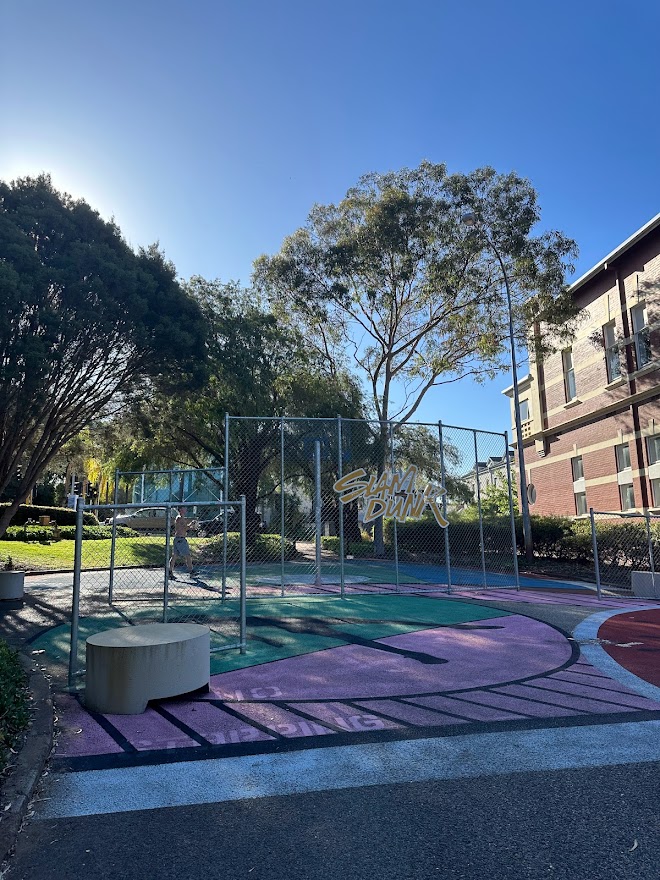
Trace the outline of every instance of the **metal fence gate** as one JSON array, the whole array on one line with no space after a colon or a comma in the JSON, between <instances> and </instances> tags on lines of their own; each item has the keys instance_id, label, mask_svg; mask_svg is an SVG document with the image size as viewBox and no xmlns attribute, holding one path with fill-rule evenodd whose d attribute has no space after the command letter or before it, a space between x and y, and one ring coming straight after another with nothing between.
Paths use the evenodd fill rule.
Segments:
<instances>
[{"instance_id":1,"label":"metal fence gate","mask_svg":"<svg viewBox=\"0 0 660 880\"><path fill-rule=\"evenodd\" d=\"M77 509L74 562L72 617L69 663L69 684L85 669L85 638L94 633L121 625L160 622L182 622L207 624L211 631L211 652L238 649L244 653L246 642L246 557L245 500L205 502L203 508L204 520L199 519L200 505L189 502L152 504L151 513L163 509L165 515L141 522L139 531L130 525L131 512L145 507L141 504L106 505ZM180 565L174 569L174 577L170 577L171 537L178 508L192 521L188 536L194 572ZM100 522L112 525L112 537L108 548L107 530L100 531L93 516L85 523L85 514L94 514Z\"/></svg>"},{"instance_id":2,"label":"metal fence gate","mask_svg":"<svg viewBox=\"0 0 660 880\"><path fill-rule=\"evenodd\" d=\"M238 417L227 415L225 421L224 497L246 497L247 579L249 596L405 591L506 587L519 586L508 437L502 434L435 423L403 423L335 418L331 419Z\"/></svg>"},{"instance_id":3,"label":"metal fence gate","mask_svg":"<svg viewBox=\"0 0 660 880\"><path fill-rule=\"evenodd\" d=\"M660 515L648 513L617 513L597 511L590 509L591 535L594 558L597 593L600 599L602 589L622 595L637 596L641 598L660 598L660 572L656 569L660 559Z\"/></svg>"}]
</instances>

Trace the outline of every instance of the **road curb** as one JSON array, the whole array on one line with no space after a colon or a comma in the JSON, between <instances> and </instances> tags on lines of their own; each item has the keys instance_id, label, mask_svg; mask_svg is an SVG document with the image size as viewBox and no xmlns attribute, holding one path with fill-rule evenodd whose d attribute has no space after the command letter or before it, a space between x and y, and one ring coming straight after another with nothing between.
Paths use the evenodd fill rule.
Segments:
<instances>
[{"instance_id":1,"label":"road curb","mask_svg":"<svg viewBox=\"0 0 660 880\"><path fill-rule=\"evenodd\" d=\"M35 667L33 661L23 655L19 655L22 664L28 675L28 687L31 697L32 720L15 762L0 788L0 865L8 857L14 848L19 831L51 750L53 741L53 703L50 685L42 670Z\"/></svg>"}]
</instances>

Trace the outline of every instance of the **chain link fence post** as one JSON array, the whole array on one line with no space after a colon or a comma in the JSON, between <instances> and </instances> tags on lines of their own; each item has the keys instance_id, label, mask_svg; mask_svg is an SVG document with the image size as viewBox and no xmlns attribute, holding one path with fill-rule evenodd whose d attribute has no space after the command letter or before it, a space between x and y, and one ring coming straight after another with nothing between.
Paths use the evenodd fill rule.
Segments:
<instances>
[{"instance_id":1,"label":"chain link fence post","mask_svg":"<svg viewBox=\"0 0 660 880\"><path fill-rule=\"evenodd\" d=\"M247 578L246 545L246 498L243 494L240 499L240 516L241 528L240 551L240 571L239 630L240 654L246 654L246 584Z\"/></svg>"},{"instance_id":2,"label":"chain link fence post","mask_svg":"<svg viewBox=\"0 0 660 880\"><path fill-rule=\"evenodd\" d=\"M476 430L472 430L474 445L475 476L477 504L479 523L480 545L482 570L484 590L487 588L487 578L485 554L484 534L483 527L483 515L481 501L481 496L480 475L478 453L477 433Z\"/></svg>"},{"instance_id":3,"label":"chain link fence post","mask_svg":"<svg viewBox=\"0 0 660 880\"><path fill-rule=\"evenodd\" d=\"M649 561L651 576L652 590L655 595L655 573L654 560L653 543L650 522L651 518L648 509L645 512L645 517L646 531L649 555Z\"/></svg>"},{"instance_id":4,"label":"chain link fence post","mask_svg":"<svg viewBox=\"0 0 660 880\"><path fill-rule=\"evenodd\" d=\"M504 456L506 463L506 469L508 489L508 497L511 526L513 556L514 574L516 590L520 590L519 568L518 566L516 529L513 496L513 491L509 453L509 448L508 431L504 432Z\"/></svg>"},{"instance_id":5,"label":"chain link fence post","mask_svg":"<svg viewBox=\"0 0 660 880\"><path fill-rule=\"evenodd\" d=\"M400 590L399 560L398 549L398 539L397 518L393 517L392 526L395 574L395 590L398 594ZM392 422L388 422L388 433L390 449L390 463L391 475L393 476L395 472L394 447Z\"/></svg>"},{"instance_id":6,"label":"chain link fence post","mask_svg":"<svg viewBox=\"0 0 660 880\"><path fill-rule=\"evenodd\" d=\"M171 509L171 504L168 504L166 511L165 546L165 563L164 580L163 603L163 623L168 623L169 596L170 564Z\"/></svg>"},{"instance_id":7,"label":"chain link fence post","mask_svg":"<svg viewBox=\"0 0 660 880\"><path fill-rule=\"evenodd\" d=\"M80 595L83 533L83 499L78 496L76 505L75 540L71 621L68 682L69 687L73 687L73 682L78 670L78 649L79 627Z\"/></svg>"},{"instance_id":8,"label":"chain link fence post","mask_svg":"<svg viewBox=\"0 0 660 880\"><path fill-rule=\"evenodd\" d=\"M338 506L339 543L340 583L340 597L345 599L345 561L344 516L343 504L337 498L336 502ZM337 422L338 451L337 472L337 476L340 480L343 475L343 444L342 421L341 416L337 415Z\"/></svg>"},{"instance_id":9,"label":"chain link fence post","mask_svg":"<svg viewBox=\"0 0 660 880\"><path fill-rule=\"evenodd\" d=\"M284 417L282 417L280 423L280 524L280 552L281 574L281 598L285 597L285 575L286 571L285 564L286 555L285 550L285 533L286 529L285 516L285 428Z\"/></svg>"},{"instance_id":10,"label":"chain link fence post","mask_svg":"<svg viewBox=\"0 0 660 880\"><path fill-rule=\"evenodd\" d=\"M598 551L598 545L595 521L594 513L594 509L590 507L590 516L592 535L592 541L594 560L595 576L596 580L597 598L601 600L601 588L600 571Z\"/></svg>"},{"instance_id":11,"label":"chain link fence post","mask_svg":"<svg viewBox=\"0 0 660 880\"><path fill-rule=\"evenodd\" d=\"M321 568L322 564L321 546L322 524L322 507L321 484L321 444L317 439L314 444L314 522L315 544L315 585L320 589L322 585L322 572Z\"/></svg>"},{"instance_id":12,"label":"chain link fence post","mask_svg":"<svg viewBox=\"0 0 660 880\"><path fill-rule=\"evenodd\" d=\"M114 491L113 496L114 502L114 506L112 522L111 548L108 593L108 604L112 604L113 600L114 584L114 568L116 545L116 533L117 525L116 521L118 498L118 485L119 471L115 468Z\"/></svg>"},{"instance_id":13,"label":"chain link fence post","mask_svg":"<svg viewBox=\"0 0 660 880\"><path fill-rule=\"evenodd\" d=\"M447 495L445 462L443 432L442 422L438 421L438 428L441 475L441 482L445 492L442 497L443 518L447 521ZM443 529L444 535L445 564L446 572L448 594L452 595L451 568L449 527L448 525Z\"/></svg>"},{"instance_id":14,"label":"chain link fence post","mask_svg":"<svg viewBox=\"0 0 660 880\"><path fill-rule=\"evenodd\" d=\"M224 436L224 458L223 481L223 502L227 501L229 497L229 450L230 428L230 418L228 412L225 413ZM227 542L228 540L228 508L224 506L223 513L223 562L222 585L222 600L224 601L226 597Z\"/></svg>"}]
</instances>

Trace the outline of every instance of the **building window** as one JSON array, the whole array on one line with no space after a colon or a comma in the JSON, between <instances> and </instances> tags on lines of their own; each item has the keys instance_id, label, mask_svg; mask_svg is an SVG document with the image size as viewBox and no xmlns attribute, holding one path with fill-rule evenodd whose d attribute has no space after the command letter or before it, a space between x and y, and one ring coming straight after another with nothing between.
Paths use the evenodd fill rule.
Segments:
<instances>
[{"instance_id":1,"label":"building window","mask_svg":"<svg viewBox=\"0 0 660 880\"><path fill-rule=\"evenodd\" d=\"M564 380L565 396L567 402L572 401L576 396L576 391L575 374L573 364L573 359L572 348L568 348L562 352L562 356Z\"/></svg>"},{"instance_id":2,"label":"building window","mask_svg":"<svg viewBox=\"0 0 660 880\"><path fill-rule=\"evenodd\" d=\"M603 337L606 356L607 379L609 383L620 377L621 373L620 355L616 340L615 331L615 322L613 321L603 326Z\"/></svg>"},{"instance_id":3,"label":"building window","mask_svg":"<svg viewBox=\"0 0 660 880\"><path fill-rule=\"evenodd\" d=\"M587 501L585 492L578 492L574 494L575 500L576 515L580 516L587 514Z\"/></svg>"},{"instance_id":4,"label":"building window","mask_svg":"<svg viewBox=\"0 0 660 880\"><path fill-rule=\"evenodd\" d=\"M530 419L530 413L529 400L525 399L519 401L519 405L520 421L525 422Z\"/></svg>"},{"instance_id":5,"label":"building window","mask_svg":"<svg viewBox=\"0 0 660 880\"><path fill-rule=\"evenodd\" d=\"M652 501L654 507L660 507L660 479L656 478L657 479L651 479Z\"/></svg>"},{"instance_id":6,"label":"building window","mask_svg":"<svg viewBox=\"0 0 660 880\"><path fill-rule=\"evenodd\" d=\"M630 510L635 508L634 488L632 484L623 484L619 486L621 506L622 511Z\"/></svg>"},{"instance_id":7,"label":"building window","mask_svg":"<svg viewBox=\"0 0 660 880\"><path fill-rule=\"evenodd\" d=\"M582 456L578 456L571 459L573 478L574 482L584 477L583 461Z\"/></svg>"},{"instance_id":8,"label":"building window","mask_svg":"<svg viewBox=\"0 0 660 880\"><path fill-rule=\"evenodd\" d=\"M650 330L648 326L648 321L647 312L645 304L639 304L631 309L632 326L634 338L637 366L638 370L650 362L651 358L650 335Z\"/></svg>"},{"instance_id":9,"label":"building window","mask_svg":"<svg viewBox=\"0 0 660 880\"><path fill-rule=\"evenodd\" d=\"M618 473L631 469L631 465L629 445L626 443L615 447L616 460Z\"/></svg>"},{"instance_id":10,"label":"building window","mask_svg":"<svg viewBox=\"0 0 660 880\"><path fill-rule=\"evenodd\" d=\"M660 436L654 436L647 439L647 444L648 462L650 466L660 462Z\"/></svg>"}]
</instances>

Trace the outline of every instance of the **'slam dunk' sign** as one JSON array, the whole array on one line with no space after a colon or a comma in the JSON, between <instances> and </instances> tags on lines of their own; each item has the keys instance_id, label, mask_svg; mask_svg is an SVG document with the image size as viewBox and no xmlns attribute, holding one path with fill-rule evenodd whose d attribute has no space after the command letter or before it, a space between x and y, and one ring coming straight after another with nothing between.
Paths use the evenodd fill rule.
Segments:
<instances>
[{"instance_id":1,"label":"'slam dunk' sign","mask_svg":"<svg viewBox=\"0 0 660 880\"><path fill-rule=\"evenodd\" d=\"M405 472L394 472L387 470L379 477L372 475L367 478L367 471L361 468L342 477L334 483L334 489L340 496L340 501L345 504L362 497L364 501L364 516L363 521L366 525L382 516L391 517L400 523L409 520L419 520L427 506L431 509L438 524L445 529L449 523L443 516L438 500L446 491L443 486L429 482L423 490L416 487L417 475L417 467L411 464Z\"/></svg>"}]
</instances>

